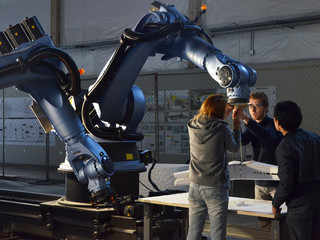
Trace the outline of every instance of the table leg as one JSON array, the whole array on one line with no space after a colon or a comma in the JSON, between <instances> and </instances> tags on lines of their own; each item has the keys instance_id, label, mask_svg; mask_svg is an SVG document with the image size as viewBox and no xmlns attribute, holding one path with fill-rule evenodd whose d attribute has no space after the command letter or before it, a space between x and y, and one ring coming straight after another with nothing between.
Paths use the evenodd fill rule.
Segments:
<instances>
[{"instance_id":1,"label":"table leg","mask_svg":"<svg viewBox=\"0 0 320 240\"><path fill-rule=\"evenodd\" d=\"M272 219L271 222L271 230L272 240L280 240L280 220L274 219Z\"/></svg>"},{"instance_id":2,"label":"table leg","mask_svg":"<svg viewBox=\"0 0 320 240\"><path fill-rule=\"evenodd\" d=\"M152 204L144 203L144 238L142 239L147 240L152 240L152 228L153 222L152 220L153 216L153 206Z\"/></svg>"},{"instance_id":3,"label":"table leg","mask_svg":"<svg viewBox=\"0 0 320 240\"><path fill-rule=\"evenodd\" d=\"M182 210L182 237L181 235L182 239L183 240L185 240L187 238L188 230L188 209L184 208Z\"/></svg>"}]
</instances>

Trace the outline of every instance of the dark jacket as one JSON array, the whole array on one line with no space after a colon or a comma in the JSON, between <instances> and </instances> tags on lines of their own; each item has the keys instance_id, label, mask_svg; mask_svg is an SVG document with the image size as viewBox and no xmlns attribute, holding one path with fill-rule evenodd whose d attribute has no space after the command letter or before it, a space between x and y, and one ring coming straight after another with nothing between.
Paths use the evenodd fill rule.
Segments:
<instances>
[{"instance_id":1,"label":"dark jacket","mask_svg":"<svg viewBox=\"0 0 320 240\"><path fill-rule=\"evenodd\" d=\"M240 131L232 131L230 128L228 123L220 119L216 118L208 119L210 118L199 118L198 120L192 119L188 122L188 129L190 141L190 155L189 176L189 180L200 185L222 187L230 187L230 181L228 169L228 164L226 150L232 152L236 152L239 150L240 142Z\"/></svg>"},{"instance_id":2,"label":"dark jacket","mask_svg":"<svg viewBox=\"0 0 320 240\"><path fill-rule=\"evenodd\" d=\"M251 119L249 121L244 132L241 134L242 140L242 144L245 145L251 143L253 152L253 160L264 163L275 165L277 165L275 157L275 153L276 149L282 138L282 134L275 129L274 123L272 118L267 116L259 123ZM279 181L266 181L258 180L254 183L261 186L277 186Z\"/></svg>"},{"instance_id":3,"label":"dark jacket","mask_svg":"<svg viewBox=\"0 0 320 240\"><path fill-rule=\"evenodd\" d=\"M276 153L276 158L278 165L278 175L280 179L279 185L272 203L274 207L279 208L285 201L288 209L303 206L306 214L313 204L320 204L320 138L317 134L306 131L302 129L296 129L298 130L286 134L278 147Z\"/></svg>"}]
</instances>

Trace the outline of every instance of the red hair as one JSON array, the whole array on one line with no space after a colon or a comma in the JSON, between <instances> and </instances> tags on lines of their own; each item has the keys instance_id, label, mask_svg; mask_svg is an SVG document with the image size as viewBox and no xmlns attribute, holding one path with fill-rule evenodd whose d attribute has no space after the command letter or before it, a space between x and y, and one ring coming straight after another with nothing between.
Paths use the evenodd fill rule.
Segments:
<instances>
[{"instance_id":1,"label":"red hair","mask_svg":"<svg viewBox=\"0 0 320 240\"><path fill-rule=\"evenodd\" d=\"M205 116L210 118L214 116L221 119L224 117L227 103L227 98L222 94L214 94L207 97L207 98L202 104L198 114L195 117L195 119L199 119L200 117Z\"/></svg>"}]
</instances>

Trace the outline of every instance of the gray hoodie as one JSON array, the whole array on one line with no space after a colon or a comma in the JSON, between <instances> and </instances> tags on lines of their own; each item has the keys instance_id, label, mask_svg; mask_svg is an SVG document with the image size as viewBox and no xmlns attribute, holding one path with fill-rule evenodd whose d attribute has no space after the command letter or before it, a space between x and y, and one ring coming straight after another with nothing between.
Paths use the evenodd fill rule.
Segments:
<instances>
[{"instance_id":1,"label":"gray hoodie","mask_svg":"<svg viewBox=\"0 0 320 240\"><path fill-rule=\"evenodd\" d=\"M231 130L228 123L221 119L213 117L213 118L201 117L198 119L191 119L188 123L188 128L190 144L190 156L189 177L190 181L201 185L217 187L230 187L230 181L228 169L228 163L226 151L234 153L239 150L240 142L240 131Z\"/></svg>"}]
</instances>

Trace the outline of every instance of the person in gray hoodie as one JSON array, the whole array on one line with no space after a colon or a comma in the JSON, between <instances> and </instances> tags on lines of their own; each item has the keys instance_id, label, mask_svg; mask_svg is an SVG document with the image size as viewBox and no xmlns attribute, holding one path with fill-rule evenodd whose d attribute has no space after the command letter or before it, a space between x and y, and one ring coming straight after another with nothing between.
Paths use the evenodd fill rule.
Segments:
<instances>
[{"instance_id":1,"label":"person in gray hoodie","mask_svg":"<svg viewBox=\"0 0 320 240\"><path fill-rule=\"evenodd\" d=\"M198 114L187 123L188 128L190 147L190 157L189 174L190 186L188 199L189 201L189 227L187 240L197 240L201 239L203 228L207 215L209 215L210 225L210 235L212 240L226 240L226 228L228 207L230 183L228 168L227 151L234 153L238 151L240 146L240 120L237 115L237 111L233 111L233 131L225 120L233 109L233 107L227 104L227 98L220 94L216 94L208 97L202 104Z\"/></svg>"}]
</instances>

